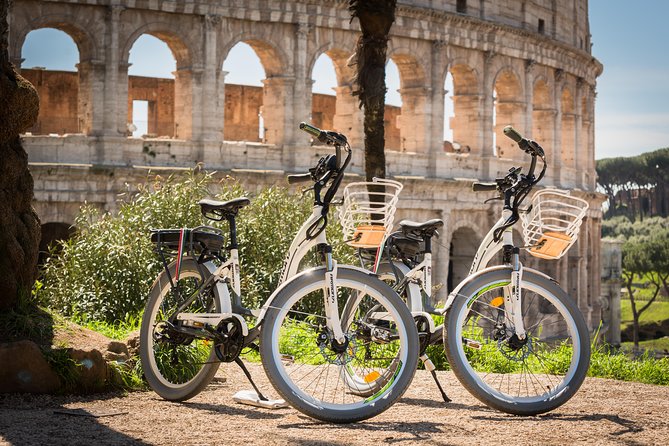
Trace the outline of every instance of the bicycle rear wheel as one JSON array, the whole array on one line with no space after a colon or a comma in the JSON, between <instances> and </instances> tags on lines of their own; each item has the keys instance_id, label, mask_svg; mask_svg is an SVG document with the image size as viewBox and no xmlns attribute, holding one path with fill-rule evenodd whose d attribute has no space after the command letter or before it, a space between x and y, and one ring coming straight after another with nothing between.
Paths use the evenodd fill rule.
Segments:
<instances>
[{"instance_id":1,"label":"bicycle rear wheel","mask_svg":"<svg viewBox=\"0 0 669 446\"><path fill-rule=\"evenodd\" d=\"M500 411L520 415L534 415L555 409L570 399L582 384L589 366L590 350L588 329L578 308L563 290L547 277L527 269L522 272L522 302L523 322L528 336L520 341L513 331L513 325L504 310L504 295L510 285L511 269L498 269L484 274L463 287L449 310L445 321L444 340L447 357L453 371L464 387L485 404Z\"/></svg>"},{"instance_id":2,"label":"bicycle rear wheel","mask_svg":"<svg viewBox=\"0 0 669 446\"><path fill-rule=\"evenodd\" d=\"M263 322L261 345L261 356L266 373L278 392L295 408L312 417L329 422L341 423L359 421L375 416L390 407L407 389L414 375L418 357L418 338L410 312L392 289L375 277L358 269L340 266L337 271L338 304L341 313L353 310L348 316L340 315L346 340L342 346L335 342L325 316L324 268L316 268L298 275L279 292L270 304ZM361 378L360 386L376 390L370 396L367 391L352 393L346 378L349 374Z\"/></svg>"},{"instance_id":3,"label":"bicycle rear wheel","mask_svg":"<svg viewBox=\"0 0 669 446\"><path fill-rule=\"evenodd\" d=\"M175 319L177 312L194 313L219 312L221 307L219 298L214 288L201 292L202 283L211 274L205 265L198 265L193 258L183 258L178 283L178 294L173 288L164 270L154 282L143 316L140 332L140 358L144 375L151 388L164 399L179 401L187 400L200 392L213 378L220 364L214 350L214 341L185 334L174 329L173 325L178 323ZM170 275L175 278L176 266L174 262L169 267Z\"/></svg>"}]
</instances>

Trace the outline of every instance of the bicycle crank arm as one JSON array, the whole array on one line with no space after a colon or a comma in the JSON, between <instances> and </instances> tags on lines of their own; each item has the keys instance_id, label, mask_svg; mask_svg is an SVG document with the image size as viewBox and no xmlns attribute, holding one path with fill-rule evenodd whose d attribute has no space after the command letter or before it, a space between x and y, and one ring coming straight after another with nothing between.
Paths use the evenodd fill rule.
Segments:
<instances>
[{"instance_id":1,"label":"bicycle crank arm","mask_svg":"<svg viewBox=\"0 0 669 446\"><path fill-rule=\"evenodd\" d=\"M175 320L182 321L184 328L193 327L197 329L206 327L207 326L211 326L216 327L223 319L235 318L240 322L242 329L243 336L248 336L248 328L246 322L240 315L232 313L178 313ZM174 327L178 332L179 328Z\"/></svg>"}]
</instances>

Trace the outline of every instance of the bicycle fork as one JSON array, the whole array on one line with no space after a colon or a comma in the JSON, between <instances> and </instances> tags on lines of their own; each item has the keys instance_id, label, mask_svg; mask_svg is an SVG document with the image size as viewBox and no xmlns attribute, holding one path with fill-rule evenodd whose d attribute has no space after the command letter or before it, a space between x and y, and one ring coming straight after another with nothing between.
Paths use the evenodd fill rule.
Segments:
<instances>
[{"instance_id":1,"label":"bicycle fork","mask_svg":"<svg viewBox=\"0 0 669 446\"><path fill-rule=\"evenodd\" d=\"M521 284L522 280L523 268L522 264L519 259L519 248L514 248L511 265L512 266L510 292L505 293L504 307L507 315L507 319L513 324L515 334L519 340L525 340L526 333L523 321L522 308L522 289Z\"/></svg>"},{"instance_id":2,"label":"bicycle fork","mask_svg":"<svg viewBox=\"0 0 669 446\"><path fill-rule=\"evenodd\" d=\"M333 259L331 246L324 252L326 269L325 275L324 304L326 317L334 338L337 343L344 344L346 340L342 328L339 313L337 297L338 297L336 284L337 276L337 262Z\"/></svg>"}]
</instances>

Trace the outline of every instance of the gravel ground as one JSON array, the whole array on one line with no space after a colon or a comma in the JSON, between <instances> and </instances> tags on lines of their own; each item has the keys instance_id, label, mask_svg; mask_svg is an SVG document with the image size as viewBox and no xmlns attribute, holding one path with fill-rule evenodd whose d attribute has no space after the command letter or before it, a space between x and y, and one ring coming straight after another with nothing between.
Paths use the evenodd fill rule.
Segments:
<instances>
[{"instance_id":1,"label":"gravel ground","mask_svg":"<svg viewBox=\"0 0 669 446\"><path fill-rule=\"evenodd\" d=\"M235 403L231 397L236 391L250 388L241 371L233 363L221 366L217 381L187 403L173 403L162 400L151 392L134 392L126 395L112 394L81 397L14 395L0 396L0 444L23 445L61 444L74 445L140 444L173 445L227 445L238 444L343 445L410 444L435 445L494 445L513 444L526 445L623 444L627 445L668 444L669 428L666 413L669 409L669 387L656 386L592 378L588 378L574 398L552 413L534 417L516 417L488 409L465 391L450 372L440 372L439 376L453 402L443 403L429 374L419 370L409 390L399 402L378 417L357 424L335 425L315 421L290 408L274 410L262 409ZM249 368L263 390L276 397L259 365L251 364Z\"/></svg>"}]
</instances>

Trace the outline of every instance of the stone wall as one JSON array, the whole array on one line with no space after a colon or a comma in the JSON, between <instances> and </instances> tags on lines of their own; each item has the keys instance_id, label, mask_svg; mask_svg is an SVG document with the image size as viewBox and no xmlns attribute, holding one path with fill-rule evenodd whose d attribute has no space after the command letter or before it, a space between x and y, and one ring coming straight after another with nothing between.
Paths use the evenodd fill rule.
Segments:
<instances>
[{"instance_id":1,"label":"stone wall","mask_svg":"<svg viewBox=\"0 0 669 446\"><path fill-rule=\"evenodd\" d=\"M352 82L354 70L348 63L359 34L358 23L350 20L347 0L172 1L121 0L110 6L106 0L13 1L9 52L16 65L20 65L22 44L29 31L48 26L68 32L79 48L77 107L79 135L24 137L36 181L36 205L45 222L71 222L78 205L85 201L113 211L117 193L126 183L141 179L148 168L175 170L203 164L205 168L236 176L255 186L282 182L285 173L304 172L329 149L312 145L309 136L298 131L296 124L313 116L326 126L347 134L354 150L349 179L360 178L364 171L362 115ZM546 151L549 168L541 185L568 189L591 204L577 244L558 262L527 261L556 277L577 302L592 328L597 326L601 316L599 239L603 196L595 191L594 146L594 108L596 79L603 67L591 54L586 0L559 2L552 0L469 0L459 12L456 0L400 0L390 37L388 55L399 68L402 107L386 114L387 175L405 183L398 216L416 220L438 217L447 222L435 253L437 282L456 282L464 273L456 267L467 263L473 246L480 241L499 214L498 202L484 203L491 194L474 194L470 189L474 180L492 181L515 166L526 165L528 159L500 130L510 123L522 133L540 142ZM174 131L171 138L127 138L128 105L133 93L128 80L128 56L133 44L143 34L151 34L168 44L176 60L173 107ZM259 90L244 88L236 93L224 80L223 61L238 42L248 43L258 56L267 76ZM334 99L311 96L313 66L322 53L330 57L337 77ZM448 73L453 76L453 143L444 145L444 85Z\"/></svg>"}]
</instances>

